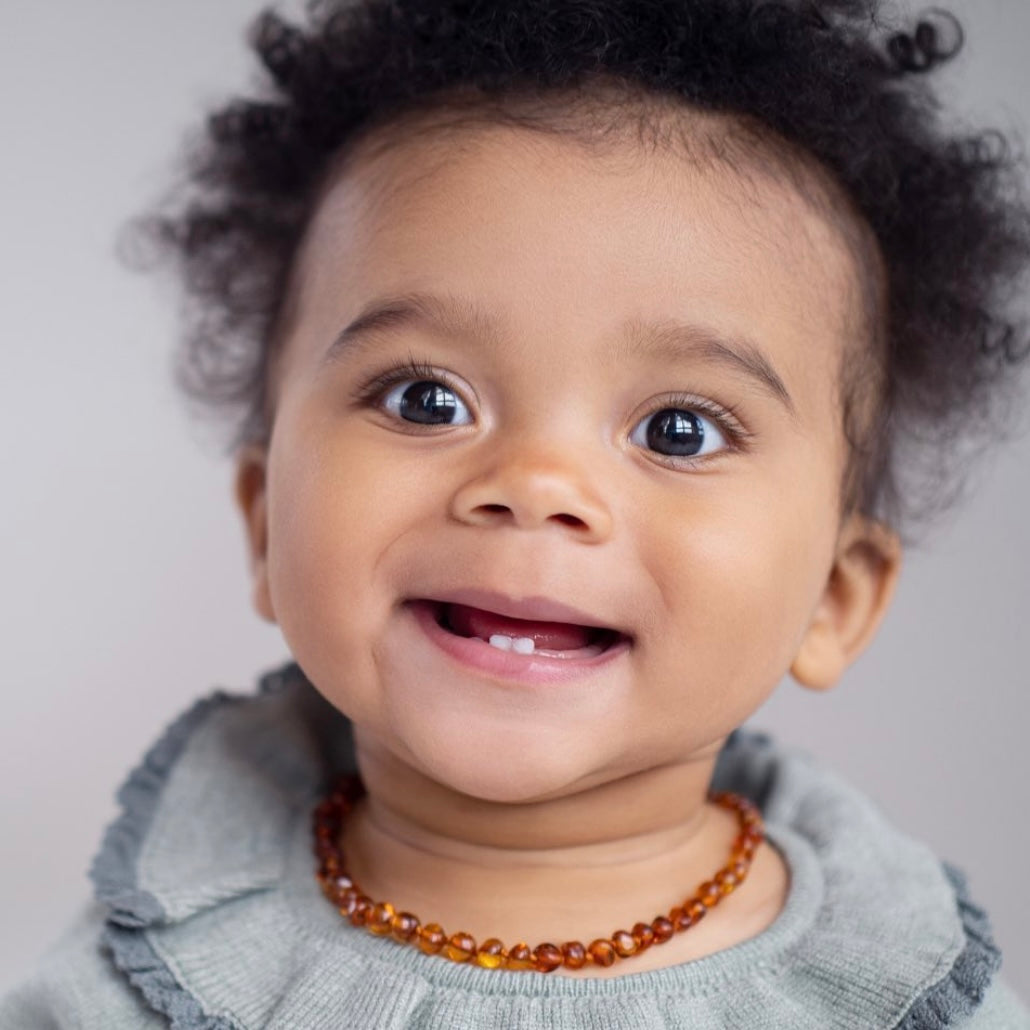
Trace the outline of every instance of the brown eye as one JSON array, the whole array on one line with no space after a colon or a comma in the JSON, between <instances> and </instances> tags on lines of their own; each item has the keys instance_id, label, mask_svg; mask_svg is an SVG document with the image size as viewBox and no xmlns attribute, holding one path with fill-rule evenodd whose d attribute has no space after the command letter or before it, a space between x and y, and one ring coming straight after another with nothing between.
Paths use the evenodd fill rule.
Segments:
<instances>
[{"instance_id":1,"label":"brown eye","mask_svg":"<svg viewBox=\"0 0 1030 1030\"><path fill-rule=\"evenodd\" d=\"M431 425L442 424L466 424L472 420L466 406L452 389L443 383L425 380L409 381L401 383L383 395L382 405L387 411L409 422Z\"/></svg>"},{"instance_id":2,"label":"brown eye","mask_svg":"<svg viewBox=\"0 0 1030 1030\"><path fill-rule=\"evenodd\" d=\"M632 442L668 457L697 457L705 455L726 446L726 441L712 419L706 418L693 411L675 408L664 408L650 415L639 423L631 438Z\"/></svg>"}]
</instances>

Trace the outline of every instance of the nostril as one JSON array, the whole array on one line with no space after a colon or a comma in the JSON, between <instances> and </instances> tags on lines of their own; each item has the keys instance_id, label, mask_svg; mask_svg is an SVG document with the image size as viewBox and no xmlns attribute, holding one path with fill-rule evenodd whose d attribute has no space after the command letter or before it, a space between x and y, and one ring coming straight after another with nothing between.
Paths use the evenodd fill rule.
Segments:
<instances>
[{"instance_id":1,"label":"nostril","mask_svg":"<svg viewBox=\"0 0 1030 1030\"><path fill-rule=\"evenodd\" d=\"M563 513L552 516L565 525L576 527L581 527L585 525L583 520L576 516L564 513Z\"/></svg>"}]
</instances>

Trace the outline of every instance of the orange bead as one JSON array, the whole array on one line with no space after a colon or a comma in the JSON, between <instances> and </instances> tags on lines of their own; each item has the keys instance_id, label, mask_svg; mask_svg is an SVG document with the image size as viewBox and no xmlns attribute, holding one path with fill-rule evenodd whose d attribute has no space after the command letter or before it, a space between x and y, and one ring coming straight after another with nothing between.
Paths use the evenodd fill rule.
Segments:
<instances>
[{"instance_id":1,"label":"orange bead","mask_svg":"<svg viewBox=\"0 0 1030 1030\"><path fill-rule=\"evenodd\" d=\"M669 918L662 916L658 916L652 922L651 927L656 945L670 940L675 933L675 929L672 922Z\"/></svg>"},{"instance_id":2,"label":"orange bead","mask_svg":"<svg viewBox=\"0 0 1030 1030\"><path fill-rule=\"evenodd\" d=\"M348 876L338 874L327 879L325 886L325 890L328 896L333 903L339 906L343 895L354 887L354 881Z\"/></svg>"},{"instance_id":3,"label":"orange bead","mask_svg":"<svg viewBox=\"0 0 1030 1030\"><path fill-rule=\"evenodd\" d=\"M532 951L525 942L519 942L509 949L506 962L506 969L522 971L528 970L533 968L533 955Z\"/></svg>"},{"instance_id":4,"label":"orange bead","mask_svg":"<svg viewBox=\"0 0 1030 1030\"><path fill-rule=\"evenodd\" d=\"M403 943L415 942L420 928L420 924L418 918L412 914L407 912L396 913L392 920L391 932L395 939Z\"/></svg>"},{"instance_id":5,"label":"orange bead","mask_svg":"<svg viewBox=\"0 0 1030 1030\"><path fill-rule=\"evenodd\" d=\"M353 914L358 900L362 895L357 888L353 887L344 891L338 900L337 906L342 915L349 917Z\"/></svg>"},{"instance_id":6,"label":"orange bead","mask_svg":"<svg viewBox=\"0 0 1030 1030\"><path fill-rule=\"evenodd\" d=\"M499 939L490 938L481 945L476 953L475 960L478 965L490 969L499 968L504 962L506 957L503 944Z\"/></svg>"},{"instance_id":7,"label":"orange bead","mask_svg":"<svg viewBox=\"0 0 1030 1030\"><path fill-rule=\"evenodd\" d=\"M564 966L574 970L583 968L587 961L587 954L584 945L578 941L571 941L563 944L561 948Z\"/></svg>"},{"instance_id":8,"label":"orange bead","mask_svg":"<svg viewBox=\"0 0 1030 1030\"><path fill-rule=\"evenodd\" d=\"M611 941L606 939L596 939L590 945L587 950L591 962L596 965L602 967L610 967L615 961L617 956L615 949Z\"/></svg>"},{"instance_id":9,"label":"orange bead","mask_svg":"<svg viewBox=\"0 0 1030 1030\"><path fill-rule=\"evenodd\" d=\"M374 907L374 902L366 895L359 895L356 899L352 910L349 917L353 925L358 926L365 926L369 915L372 911Z\"/></svg>"},{"instance_id":10,"label":"orange bead","mask_svg":"<svg viewBox=\"0 0 1030 1030\"><path fill-rule=\"evenodd\" d=\"M722 897L721 891L715 883L711 881L707 881L700 885L697 891L697 896L702 903L708 908L714 907Z\"/></svg>"},{"instance_id":11,"label":"orange bead","mask_svg":"<svg viewBox=\"0 0 1030 1030\"><path fill-rule=\"evenodd\" d=\"M418 933L417 943L420 950L427 954L438 954L446 941L446 936L438 923L432 923L421 927Z\"/></svg>"},{"instance_id":12,"label":"orange bead","mask_svg":"<svg viewBox=\"0 0 1030 1030\"><path fill-rule=\"evenodd\" d=\"M620 957L629 957L636 953L639 949L639 945L630 932L625 930L619 930L611 935L611 942L615 950Z\"/></svg>"},{"instance_id":13,"label":"orange bead","mask_svg":"<svg viewBox=\"0 0 1030 1030\"><path fill-rule=\"evenodd\" d=\"M747 830L739 835L735 840L733 846L733 850L734 854L749 860L753 855L762 841L763 837L752 830Z\"/></svg>"},{"instance_id":14,"label":"orange bead","mask_svg":"<svg viewBox=\"0 0 1030 1030\"><path fill-rule=\"evenodd\" d=\"M393 927L392 922L396 913L393 905L387 902L382 902L374 905L366 920L366 926L374 934L382 936L391 934Z\"/></svg>"},{"instance_id":15,"label":"orange bead","mask_svg":"<svg viewBox=\"0 0 1030 1030\"><path fill-rule=\"evenodd\" d=\"M549 973L560 967L563 962L562 950L552 943L542 943L533 950L533 968L542 973Z\"/></svg>"},{"instance_id":16,"label":"orange bead","mask_svg":"<svg viewBox=\"0 0 1030 1030\"><path fill-rule=\"evenodd\" d=\"M691 919L693 924L699 921L706 915L708 909L699 899L691 899L685 907L685 911Z\"/></svg>"},{"instance_id":17,"label":"orange bead","mask_svg":"<svg viewBox=\"0 0 1030 1030\"><path fill-rule=\"evenodd\" d=\"M678 906L669 911L669 918L676 932L681 932L687 929L693 923L682 907Z\"/></svg>"},{"instance_id":18,"label":"orange bead","mask_svg":"<svg viewBox=\"0 0 1030 1030\"><path fill-rule=\"evenodd\" d=\"M460 963L468 961L478 950L476 941L472 936L464 932L459 932L450 936L444 946L442 953L453 962Z\"/></svg>"},{"instance_id":19,"label":"orange bead","mask_svg":"<svg viewBox=\"0 0 1030 1030\"><path fill-rule=\"evenodd\" d=\"M724 896L728 895L734 891L738 882L734 874L728 869L723 869L718 872L713 879L713 881Z\"/></svg>"},{"instance_id":20,"label":"orange bead","mask_svg":"<svg viewBox=\"0 0 1030 1030\"><path fill-rule=\"evenodd\" d=\"M631 933L636 942L638 951L644 951L654 943L655 937L653 930L650 924L639 922L633 926Z\"/></svg>"},{"instance_id":21,"label":"orange bead","mask_svg":"<svg viewBox=\"0 0 1030 1030\"><path fill-rule=\"evenodd\" d=\"M728 868L736 878L739 884L747 877L750 867L750 863L743 859L737 859L729 864Z\"/></svg>"}]
</instances>

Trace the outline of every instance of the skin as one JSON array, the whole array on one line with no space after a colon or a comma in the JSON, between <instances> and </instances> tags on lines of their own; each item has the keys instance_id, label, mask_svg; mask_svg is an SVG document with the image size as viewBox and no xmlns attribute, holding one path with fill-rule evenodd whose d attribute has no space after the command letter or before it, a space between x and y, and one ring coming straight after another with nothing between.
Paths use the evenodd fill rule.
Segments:
<instances>
[{"instance_id":1,"label":"skin","mask_svg":"<svg viewBox=\"0 0 1030 1030\"><path fill-rule=\"evenodd\" d=\"M838 365L857 319L858 271L839 231L791 186L628 141L600 155L573 141L509 127L479 125L443 135L424 134L353 161L324 194L299 259L297 301L276 374L271 444L240 451L235 489L247 532L257 611L279 625L293 654L320 692L354 721L360 770L369 794L343 829L351 869L369 895L483 940L588 941L671 908L724 863L736 832L735 817L706 801L713 765L725 737L760 706L786 674L812 690L831 687L872 638L893 595L901 560L898 539L880 525L838 512L838 487L845 456L837 389ZM520 689L456 665L426 640L402 602L468 586L562 601L632 635L630 652L581 682ZM688 933L612 969L570 975L624 975L704 956L762 932L782 908L790 877L778 850L762 845L746 883ZM396 326L327 361L328 346L368 301L414 291L471 298L493 321L472 334ZM792 412L768 390L690 351L652 353L632 345L649 320L691 322L754 341L790 391ZM357 395L370 380L413 355L444 374L468 409L467 424L420 427ZM647 447L639 428L672 394L686 393L732 409L750 436L737 446L705 413L706 456L670 459Z\"/></svg>"}]
</instances>

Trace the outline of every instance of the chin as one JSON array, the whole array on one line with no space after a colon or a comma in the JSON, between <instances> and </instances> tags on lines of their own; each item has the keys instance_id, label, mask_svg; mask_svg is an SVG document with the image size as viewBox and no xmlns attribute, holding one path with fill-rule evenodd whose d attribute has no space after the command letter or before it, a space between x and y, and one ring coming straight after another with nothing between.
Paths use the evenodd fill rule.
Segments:
<instances>
[{"instance_id":1,"label":"chin","mask_svg":"<svg viewBox=\"0 0 1030 1030\"><path fill-rule=\"evenodd\" d=\"M559 734L520 731L507 727L480 727L474 730L466 724L456 733L449 733L439 723L432 734L405 735L404 744L412 762L422 774L449 789L483 801L508 804L532 803L571 792L589 773L580 741L574 751L555 739Z\"/></svg>"}]
</instances>

